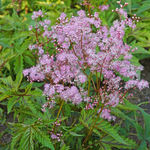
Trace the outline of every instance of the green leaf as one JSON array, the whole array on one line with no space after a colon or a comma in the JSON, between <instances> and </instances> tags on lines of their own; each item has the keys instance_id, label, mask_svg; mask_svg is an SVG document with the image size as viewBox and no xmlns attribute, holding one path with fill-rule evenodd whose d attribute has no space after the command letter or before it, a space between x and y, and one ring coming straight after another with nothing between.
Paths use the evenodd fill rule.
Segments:
<instances>
[{"instance_id":1,"label":"green leaf","mask_svg":"<svg viewBox=\"0 0 150 150\"><path fill-rule=\"evenodd\" d=\"M137 134L137 135L140 140L143 139L143 135L144 131L142 127L134 120L132 119L124 113L118 109L116 108L112 108L111 110L112 114L113 114L118 117L125 120L128 120L136 130Z\"/></svg>"},{"instance_id":2,"label":"green leaf","mask_svg":"<svg viewBox=\"0 0 150 150\"><path fill-rule=\"evenodd\" d=\"M0 82L1 81L9 87L11 88L13 85L13 81L11 76L9 76L5 78L0 78Z\"/></svg>"},{"instance_id":3,"label":"green leaf","mask_svg":"<svg viewBox=\"0 0 150 150\"><path fill-rule=\"evenodd\" d=\"M22 70L20 70L17 74L15 82L15 86L16 90L16 92L19 87L21 83L23 77Z\"/></svg>"},{"instance_id":4,"label":"green leaf","mask_svg":"<svg viewBox=\"0 0 150 150\"><path fill-rule=\"evenodd\" d=\"M102 145L104 146L101 146L99 150L112 150L111 146L108 144L103 143Z\"/></svg>"},{"instance_id":5,"label":"green leaf","mask_svg":"<svg viewBox=\"0 0 150 150\"><path fill-rule=\"evenodd\" d=\"M119 149L119 150L124 148L127 149L135 149L137 145L136 144L134 141L125 137L121 136L123 140L127 143L129 144L127 145L123 144L115 141L110 135L109 135L105 136L105 137L101 139L102 145L104 143L108 145L112 148L114 148L114 147Z\"/></svg>"},{"instance_id":6,"label":"green leaf","mask_svg":"<svg viewBox=\"0 0 150 150\"><path fill-rule=\"evenodd\" d=\"M23 134L23 136L22 136L20 141L19 144L20 145L18 149L19 150L34 150L33 133L34 135L32 127L28 127Z\"/></svg>"},{"instance_id":7,"label":"green leaf","mask_svg":"<svg viewBox=\"0 0 150 150\"><path fill-rule=\"evenodd\" d=\"M65 111L65 115L68 116L70 116L71 112L71 109L69 105L67 103L64 107Z\"/></svg>"},{"instance_id":8,"label":"green leaf","mask_svg":"<svg viewBox=\"0 0 150 150\"><path fill-rule=\"evenodd\" d=\"M83 136L85 135L78 134L74 132L69 132L71 135L77 137Z\"/></svg>"},{"instance_id":9,"label":"green leaf","mask_svg":"<svg viewBox=\"0 0 150 150\"><path fill-rule=\"evenodd\" d=\"M43 94L42 90L41 90L38 88L35 89L35 90L28 92L35 97L43 96L41 95Z\"/></svg>"},{"instance_id":10,"label":"green leaf","mask_svg":"<svg viewBox=\"0 0 150 150\"><path fill-rule=\"evenodd\" d=\"M31 91L32 85L32 83L28 84L25 88L25 94L27 94Z\"/></svg>"},{"instance_id":11,"label":"green leaf","mask_svg":"<svg viewBox=\"0 0 150 150\"><path fill-rule=\"evenodd\" d=\"M64 0L66 6L69 7L71 6L71 0Z\"/></svg>"},{"instance_id":12,"label":"green leaf","mask_svg":"<svg viewBox=\"0 0 150 150\"><path fill-rule=\"evenodd\" d=\"M69 146L65 146L67 145L65 143L63 146L62 145L60 150L70 150Z\"/></svg>"},{"instance_id":13,"label":"green leaf","mask_svg":"<svg viewBox=\"0 0 150 150\"><path fill-rule=\"evenodd\" d=\"M150 9L150 2L146 2L148 3L145 3L140 7L136 13L138 15L145 11Z\"/></svg>"},{"instance_id":14,"label":"green leaf","mask_svg":"<svg viewBox=\"0 0 150 150\"><path fill-rule=\"evenodd\" d=\"M12 108L18 101L18 97L14 97L16 96L10 98L8 99L7 110L8 115L11 111L12 109Z\"/></svg>"},{"instance_id":15,"label":"green leaf","mask_svg":"<svg viewBox=\"0 0 150 150\"><path fill-rule=\"evenodd\" d=\"M24 51L28 49L29 45L31 42L31 38L27 39L26 39L21 46L21 48L19 44L19 47L16 49L18 53L20 56Z\"/></svg>"},{"instance_id":16,"label":"green leaf","mask_svg":"<svg viewBox=\"0 0 150 150\"><path fill-rule=\"evenodd\" d=\"M23 57L24 56L21 55L17 56L15 61L15 65L14 69L16 74L19 72L23 70Z\"/></svg>"},{"instance_id":17,"label":"green leaf","mask_svg":"<svg viewBox=\"0 0 150 150\"><path fill-rule=\"evenodd\" d=\"M141 112L143 116L144 120L145 136L144 134L145 139L146 139L150 137L150 114L146 113L142 108L139 108L139 109Z\"/></svg>"},{"instance_id":18,"label":"green leaf","mask_svg":"<svg viewBox=\"0 0 150 150\"><path fill-rule=\"evenodd\" d=\"M122 138L117 132L117 130L108 123L109 122L103 121L98 127L98 128L112 137L118 142L123 144L127 145L129 144L125 142Z\"/></svg>"},{"instance_id":19,"label":"green leaf","mask_svg":"<svg viewBox=\"0 0 150 150\"><path fill-rule=\"evenodd\" d=\"M129 102L128 100L124 99L124 104L120 104L116 107L123 110L135 111L138 110L138 106L135 105Z\"/></svg>"},{"instance_id":20,"label":"green leaf","mask_svg":"<svg viewBox=\"0 0 150 150\"><path fill-rule=\"evenodd\" d=\"M25 55L24 57L24 61L28 64L32 66L36 64L35 63L34 59L30 57Z\"/></svg>"},{"instance_id":21,"label":"green leaf","mask_svg":"<svg viewBox=\"0 0 150 150\"><path fill-rule=\"evenodd\" d=\"M38 141L44 146L50 148L51 150L55 150L55 149L50 139L45 133L41 131L37 128L34 128L35 132L35 136Z\"/></svg>"},{"instance_id":22,"label":"green leaf","mask_svg":"<svg viewBox=\"0 0 150 150\"><path fill-rule=\"evenodd\" d=\"M5 100L5 99L10 97L11 96L11 92L9 90L8 92L1 94L0 99L0 101Z\"/></svg>"},{"instance_id":23,"label":"green leaf","mask_svg":"<svg viewBox=\"0 0 150 150\"><path fill-rule=\"evenodd\" d=\"M129 13L131 13L132 7L132 1L131 0L127 0L125 1L129 4L127 6L129 10Z\"/></svg>"},{"instance_id":24,"label":"green leaf","mask_svg":"<svg viewBox=\"0 0 150 150\"><path fill-rule=\"evenodd\" d=\"M147 149L147 145L146 141L142 141L140 145L137 150L149 150Z\"/></svg>"},{"instance_id":25,"label":"green leaf","mask_svg":"<svg viewBox=\"0 0 150 150\"><path fill-rule=\"evenodd\" d=\"M133 52L132 54L140 60L142 59L149 58L150 56L150 51L146 50L143 48L139 46L136 46L138 49Z\"/></svg>"},{"instance_id":26,"label":"green leaf","mask_svg":"<svg viewBox=\"0 0 150 150\"><path fill-rule=\"evenodd\" d=\"M14 150L14 147L19 143L17 143L20 139L22 136L22 132L17 132L17 133L13 135L11 142L11 148L9 149Z\"/></svg>"}]
</instances>

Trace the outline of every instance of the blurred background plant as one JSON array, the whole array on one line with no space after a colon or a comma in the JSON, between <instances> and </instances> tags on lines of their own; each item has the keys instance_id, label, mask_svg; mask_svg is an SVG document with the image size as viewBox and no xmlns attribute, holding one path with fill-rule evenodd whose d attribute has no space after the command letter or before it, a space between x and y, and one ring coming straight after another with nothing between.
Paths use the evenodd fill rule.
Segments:
<instances>
[{"instance_id":1,"label":"blurred background plant","mask_svg":"<svg viewBox=\"0 0 150 150\"><path fill-rule=\"evenodd\" d=\"M36 58L28 48L30 43L33 43L36 39L28 30L28 26L34 23L31 18L32 12L40 9L47 13L48 19L52 21L52 25L55 24L56 20L61 13L64 12L69 16L76 15L77 10L82 9L88 9L82 5L83 0L0 0L0 149L5 150L12 148L21 138L23 136L21 144L17 146L22 150L26 144L26 149L46 149L43 147L53 148L43 127L52 122L54 120L49 120L50 117L48 113L44 114L40 113L41 105L46 101L42 94L42 87L43 83L36 83L30 84L22 77L22 70L36 64ZM137 26L135 30L126 30L124 41L125 42L134 47L138 47L138 50L133 53L134 56L132 60L135 65L139 65L140 60L147 58L150 58L150 0L123 0L123 2L128 2L126 9L130 17L135 16L140 17L140 21L136 23ZM145 129L142 128L134 118L134 121L129 118L129 110L123 107L126 115L119 111L113 113L115 114L120 113L121 119L126 121L128 124L124 130L120 129L122 133L128 131L130 125L135 128L139 144L139 150L143 150L143 146L146 149L150 142L148 125L149 123L148 115L140 108L135 105L134 109L132 105L130 110L136 110L131 116L133 117L138 110L142 113L143 117ZM111 11L117 7L117 0L89 0L92 6L91 9L93 12L97 11L101 11L100 17L105 25L110 26L118 16ZM73 129L72 135L80 139L81 135L74 132L82 130L83 125ZM110 5L109 9L106 11L102 11L98 7L101 5ZM12 147L10 147L11 138L3 138L7 135L13 135ZM46 121L41 126L39 119L39 117ZM62 150L70 149L66 145L62 145ZM23 141L27 138L30 133L30 138L22 145ZM86 114L86 118L82 117L84 123L89 114ZM37 140L36 146L33 146L33 141ZM108 148L106 143L104 148ZM66 106L68 111L70 108ZM15 135L13 131L17 131ZM102 128L98 129L98 130L102 130ZM97 134L97 130L94 132Z\"/></svg>"}]
</instances>

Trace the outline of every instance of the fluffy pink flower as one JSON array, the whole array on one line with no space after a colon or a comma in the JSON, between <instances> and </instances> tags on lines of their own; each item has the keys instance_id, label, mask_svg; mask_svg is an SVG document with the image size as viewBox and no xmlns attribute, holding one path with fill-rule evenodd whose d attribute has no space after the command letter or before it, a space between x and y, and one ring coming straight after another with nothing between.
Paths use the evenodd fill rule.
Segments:
<instances>
[{"instance_id":1,"label":"fluffy pink flower","mask_svg":"<svg viewBox=\"0 0 150 150\"><path fill-rule=\"evenodd\" d=\"M87 77L86 76L81 74L81 75L78 76L79 81L82 83L86 82L87 81Z\"/></svg>"}]
</instances>

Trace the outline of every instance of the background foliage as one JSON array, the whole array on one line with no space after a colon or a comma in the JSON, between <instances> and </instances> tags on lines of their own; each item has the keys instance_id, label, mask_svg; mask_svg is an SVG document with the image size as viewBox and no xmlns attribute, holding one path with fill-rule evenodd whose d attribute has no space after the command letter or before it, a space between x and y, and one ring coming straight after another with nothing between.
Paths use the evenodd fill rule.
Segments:
<instances>
[{"instance_id":1,"label":"background foliage","mask_svg":"<svg viewBox=\"0 0 150 150\"><path fill-rule=\"evenodd\" d=\"M22 73L23 69L33 66L36 62L36 58L28 48L29 44L35 42L35 37L28 30L28 26L34 23L31 19L31 15L33 11L41 9L47 13L48 17L52 22L53 25L56 21L56 19L60 14L61 12L65 12L68 16L75 15L78 9L86 9L80 5L81 0L0 0L0 76L0 126L4 127L4 131L0 129L0 149L4 150L11 149L25 150L42 149L44 150L49 149L54 149L54 145L50 139L47 131L49 131L54 121L52 112L41 113L41 106L46 100L42 93L42 87L43 83L28 83L23 77ZM144 110L137 106L132 104L127 101L125 105L121 105L112 112L121 119L118 122L118 126L114 126L110 123L104 122L95 128L93 135L88 144L90 149L94 148L98 150L99 144L103 145L101 149L111 149L111 147L130 149L147 150L150 146L150 132L149 128L150 120L150 115L145 112ZM132 60L134 64L139 65L139 61L145 58L150 58L150 0L126 0L129 4L127 8L128 14L132 17L135 13L139 17L141 17L140 22L137 23L137 28L131 31L127 29L124 41L134 47L138 47L138 51L133 53L134 56ZM71 129L65 126L62 127L66 134L63 137L65 141L68 140L68 136L70 136L68 143L70 144L65 146L65 142L61 144L61 150L74 149L81 149L81 141L85 133L84 130L88 130L91 123L90 117L93 113L82 111L79 121L81 123ZM104 4L110 4L110 10L105 12L101 12L101 18L106 25L110 26L112 22L117 16L110 11L117 7L116 0L96 0L90 0L91 4L94 6L93 11L98 11L97 6ZM75 119L73 118L70 106L66 104L65 114L68 118L62 118L67 121L72 117L72 124ZM128 139L131 127L135 129L137 144L133 141ZM143 115L144 125L140 125L137 119ZM105 137L96 144L96 138L103 136ZM12 135L10 138L4 139L5 135ZM124 124L128 124L125 128L121 128ZM76 140L76 145L73 145L73 141ZM59 149L57 143L55 148ZM95 147L91 144L95 142ZM76 115L78 115L78 111L76 111ZM111 140L111 143L107 142Z\"/></svg>"}]
</instances>

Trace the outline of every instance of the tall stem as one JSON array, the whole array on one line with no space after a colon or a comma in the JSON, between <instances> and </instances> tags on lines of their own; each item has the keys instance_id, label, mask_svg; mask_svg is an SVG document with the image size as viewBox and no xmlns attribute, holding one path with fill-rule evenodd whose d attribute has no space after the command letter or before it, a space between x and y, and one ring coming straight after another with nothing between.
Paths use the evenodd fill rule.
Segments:
<instances>
[{"instance_id":1,"label":"tall stem","mask_svg":"<svg viewBox=\"0 0 150 150\"><path fill-rule=\"evenodd\" d=\"M57 121L61 111L64 103L64 100L63 100L58 111L56 121ZM55 133L55 129L56 125L54 124L53 129Z\"/></svg>"},{"instance_id":2,"label":"tall stem","mask_svg":"<svg viewBox=\"0 0 150 150\"><path fill-rule=\"evenodd\" d=\"M92 74L90 73L88 80L88 96L90 96L90 90L91 82L91 78Z\"/></svg>"},{"instance_id":3,"label":"tall stem","mask_svg":"<svg viewBox=\"0 0 150 150\"><path fill-rule=\"evenodd\" d=\"M96 80L97 86L97 90L99 90L98 81L98 72L96 70Z\"/></svg>"},{"instance_id":4,"label":"tall stem","mask_svg":"<svg viewBox=\"0 0 150 150\"><path fill-rule=\"evenodd\" d=\"M57 120L59 116L63 106L64 102L64 100L63 100L60 106L59 110L57 114Z\"/></svg>"},{"instance_id":5,"label":"tall stem","mask_svg":"<svg viewBox=\"0 0 150 150\"><path fill-rule=\"evenodd\" d=\"M103 105L97 116L97 117L90 129L84 141L83 142L83 146L87 141L89 137L90 137L95 126L100 114L101 114L102 111L104 107L104 105Z\"/></svg>"}]
</instances>

